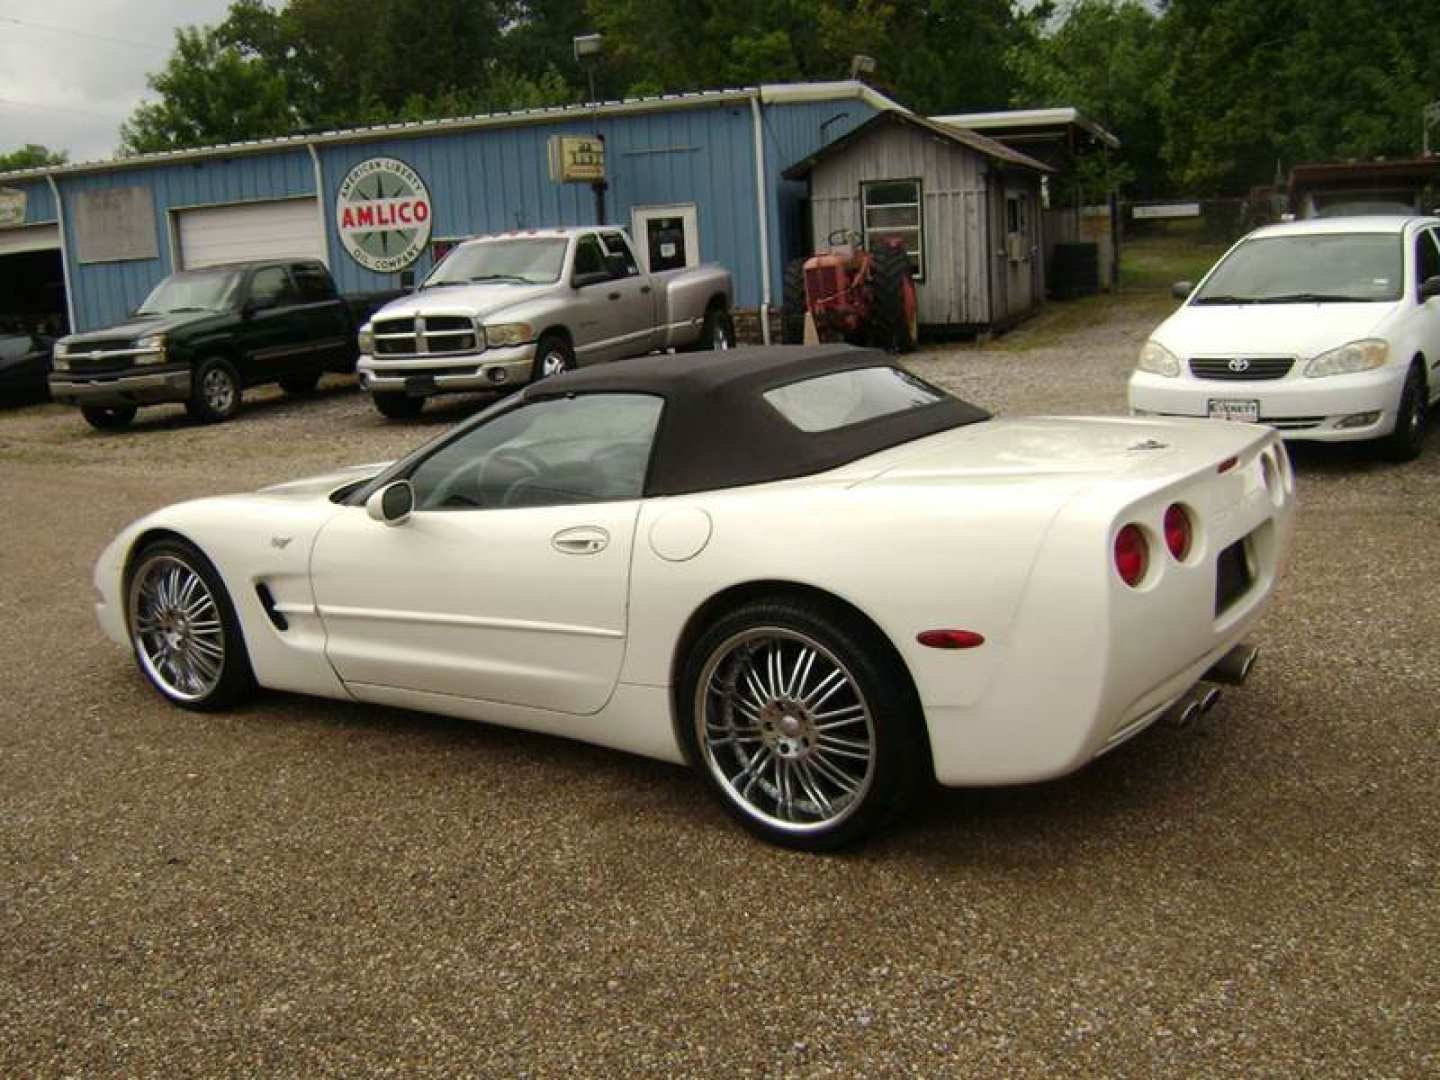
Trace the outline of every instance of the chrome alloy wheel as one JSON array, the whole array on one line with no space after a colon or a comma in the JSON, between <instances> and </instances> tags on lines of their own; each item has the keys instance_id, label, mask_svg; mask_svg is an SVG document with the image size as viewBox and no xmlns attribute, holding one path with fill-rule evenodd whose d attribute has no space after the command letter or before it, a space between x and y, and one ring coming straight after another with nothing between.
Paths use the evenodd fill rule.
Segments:
<instances>
[{"instance_id":1,"label":"chrome alloy wheel","mask_svg":"<svg viewBox=\"0 0 1440 1080\"><path fill-rule=\"evenodd\" d=\"M730 799L750 816L779 831L802 833L830 829L862 806L876 776L876 734L873 719L856 677L826 648L803 633L778 627L753 627L728 638L709 657L699 679L693 722L705 765Z\"/></svg>"},{"instance_id":2,"label":"chrome alloy wheel","mask_svg":"<svg viewBox=\"0 0 1440 1080\"><path fill-rule=\"evenodd\" d=\"M226 371L217 366L209 369L202 377L201 392L206 405L216 414L225 415L235 406L236 387Z\"/></svg>"},{"instance_id":3,"label":"chrome alloy wheel","mask_svg":"<svg viewBox=\"0 0 1440 1080\"><path fill-rule=\"evenodd\" d=\"M225 636L217 603L208 586L195 569L174 555L160 554L149 558L138 568L132 582L129 600L129 620L133 642L144 670L167 695L185 702L198 701L213 692L220 682L225 665Z\"/></svg>"},{"instance_id":4,"label":"chrome alloy wheel","mask_svg":"<svg viewBox=\"0 0 1440 1080\"><path fill-rule=\"evenodd\" d=\"M541 363L541 377L544 378L559 374L567 370L567 358L563 350L551 347L543 356Z\"/></svg>"},{"instance_id":5,"label":"chrome alloy wheel","mask_svg":"<svg viewBox=\"0 0 1440 1080\"><path fill-rule=\"evenodd\" d=\"M715 327L712 340L712 351L728 351L732 346L727 326L721 320Z\"/></svg>"}]
</instances>

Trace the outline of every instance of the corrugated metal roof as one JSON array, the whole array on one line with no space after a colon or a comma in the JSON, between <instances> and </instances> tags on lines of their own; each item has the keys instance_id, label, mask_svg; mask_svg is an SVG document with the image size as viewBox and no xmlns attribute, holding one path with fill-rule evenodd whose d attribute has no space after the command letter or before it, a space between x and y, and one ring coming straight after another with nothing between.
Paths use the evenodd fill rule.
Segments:
<instances>
[{"instance_id":1,"label":"corrugated metal roof","mask_svg":"<svg viewBox=\"0 0 1440 1080\"><path fill-rule=\"evenodd\" d=\"M934 116L929 119L939 123L958 126L974 130L1019 129L1074 125L1090 133L1113 148L1120 148L1121 142L1116 136L1072 106L1040 109L1007 110Z\"/></svg>"},{"instance_id":2,"label":"corrugated metal roof","mask_svg":"<svg viewBox=\"0 0 1440 1080\"><path fill-rule=\"evenodd\" d=\"M362 141L375 138L418 137L447 132L565 121L591 116L610 116L704 107L759 98L763 102L809 101L842 98L862 98L877 108L906 112L904 107L855 79L821 83L778 84L677 93L602 102L533 108L460 117L370 125L362 127L295 134L57 166L27 169L0 173L0 181L139 168L200 159L300 149L310 145Z\"/></svg>"},{"instance_id":3,"label":"corrugated metal roof","mask_svg":"<svg viewBox=\"0 0 1440 1080\"><path fill-rule=\"evenodd\" d=\"M821 160L851 145L874 126L883 123L899 123L922 130L951 142L961 145L1001 162L1046 173L1055 172L1053 168L997 141L970 130L945 124L941 124L912 113L891 111L880 113L786 169L783 174L785 178L795 180L805 178Z\"/></svg>"}]
</instances>

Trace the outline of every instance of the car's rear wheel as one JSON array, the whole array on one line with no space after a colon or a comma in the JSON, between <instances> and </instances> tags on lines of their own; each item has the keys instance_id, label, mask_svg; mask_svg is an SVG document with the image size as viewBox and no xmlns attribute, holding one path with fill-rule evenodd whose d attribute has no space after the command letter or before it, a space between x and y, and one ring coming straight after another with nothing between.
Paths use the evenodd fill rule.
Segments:
<instances>
[{"instance_id":1,"label":"car's rear wheel","mask_svg":"<svg viewBox=\"0 0 1440 1080\"><path fill-rule=\"evenodd\" d=\"M217 423L230 419L239 411L242 393L240 379L235 369L228 361L218 357L213 357L200 364L193 377L191 396L185 406L190 417L205 423Z\"/></svg>"},{"instance_id":2,"label":"car's rear wheel","mask_svg":"<svg viewBox=\"0 0 1440 1080\"><path fill-rule=\"evenodd\" d=\"M724 351L735 348L735 329L733 319L729 311L718 304L707 310L698 347L699 350Z\"/></svg>"},{"instance_id":3,"label":"car's rear wheel","mask_svg":"<svg viewBox=\"0 0 1440 1080\"><path fill-rule=\"evenodd\" d=\"M416 417L422 410L425 402L424 397L412 397L402 392L385 392L377 391L372 394L372 402L377 411L388 419L403 419Z\"/></svg>"},{"instance_id":4,"label":"car's rear wheel","mask_svg":"<svg viewBox=\"0 0 1440 1080\"><path fill-rule=\"evenodd\" d=\"M84 420L97 430L108 431L123 429L131 423L137 414L137 408L133 406L105 407L101 406L82 406L81 411Z\"/></svg>"},{"instance_id":5,"label":"car's rear wheel","mask_svg":"<svg viewBox=\"0 0 1440 1080\"><path fill-rule=\"evenodd\" d=\"M717 620L697 640L686 661L682 687L682 734L692 759L728 811L749 830L774 844L809 850L831 849L853 842L896 813L920 784L926 759L918 705L907 673L878 633L818 603L786 598L750 602Z\"/></svg>"},{"instance_id":6,"label":"car's rear wheel","mask_svg":"<svg viewBox=\"0 0 1440 1080\"><path fill-rule=\"evenodd\" d=\"M542 337L537 345L532 371L531 381L535 382L566 371L576 369L576 360L574 352L568 341L561 334L551 333Z\"/></svg>"},{"instance_id":7,"label":"car's rear wheel","mask_svg":"<svg viewBox=\"0 0 1440 1080\"><path fill-rule=\"evenodd\" d=\"M196 548L181 540L162 540L141 550L127 584L126 609L127 623L138 666L154 687L173 703L189 710L214 710L236 703L254 690L255 683L234 607L213 564Z\"/></svg>"},{"instance_id":8,"label":"car's rear wheel","mask_svg":"<svg viewBox=\"0 0 1440 1080\"><path fill-rule=\"evenodd\" d=\"M1382 441L1381 452L1388 460L1398 462L1410 461L1417 457L1422 449L1428 415L1427 389L1422 368L1417 364L1412 364L1402 391L1394 431Z\"/></svg>"}]
</instances>

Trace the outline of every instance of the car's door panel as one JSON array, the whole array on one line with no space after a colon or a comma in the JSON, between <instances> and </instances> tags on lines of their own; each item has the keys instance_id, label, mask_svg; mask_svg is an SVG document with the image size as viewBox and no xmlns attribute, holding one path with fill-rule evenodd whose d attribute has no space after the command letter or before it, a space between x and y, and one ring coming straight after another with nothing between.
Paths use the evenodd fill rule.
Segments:
<instances>
[{"instance_id":1,"label":"car's door panel","mask_svg":"<svg viewBox=\"0 0 1440 1080\"><path fill-rule=\"evenodd\" d=\"M327 630L327 657L345 682L430 692L578 714L598 712L612 693L624 654L630 557L639 502L625 502L515 509L422 511L398 528L379 524L357 507L330 522L317 539L311 563L315 600ZM585 551L566 550L560 542L570 538Z\"/></svg>"}]
</instances>

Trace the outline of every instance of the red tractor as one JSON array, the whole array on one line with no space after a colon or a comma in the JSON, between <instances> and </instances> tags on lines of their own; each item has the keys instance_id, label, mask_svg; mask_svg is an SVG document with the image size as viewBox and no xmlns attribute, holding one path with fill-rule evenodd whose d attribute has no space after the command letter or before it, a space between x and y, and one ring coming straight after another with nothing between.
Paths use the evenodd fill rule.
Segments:
<instances>
[{"instance_id":1,"label":"red tractor","mask_svg":"<svg viewBox=\"0 0 1440 1080\"><path fill-rule=\"evenodd\" d=\"M866 250L857 234L843 230L830 235L829 247L804 260L794 260L785 271L781 337L786 344L803 344L807 313L813 322L820 342L847 341L856 344L868 344L899 352L910 352L916 347L918 326L917 296L903 242L893 238L877 238Z\"/></svg>"}]
</instances>

